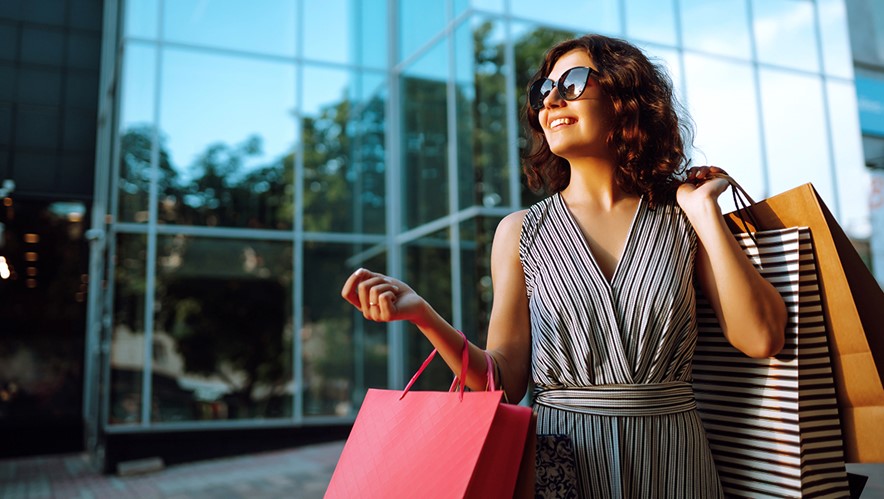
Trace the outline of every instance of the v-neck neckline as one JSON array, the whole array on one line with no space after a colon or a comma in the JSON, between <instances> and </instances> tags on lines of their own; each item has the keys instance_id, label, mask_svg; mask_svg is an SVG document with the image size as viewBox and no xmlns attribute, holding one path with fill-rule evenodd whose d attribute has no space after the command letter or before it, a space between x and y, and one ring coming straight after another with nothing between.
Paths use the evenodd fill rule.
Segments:
<instances>
[{"instance_id":1,"label":"v-neck neckline","mask_svg":"<svg viewBox=\"0 0 884 499\"><path fill-rule=\"evenodd\" d=\"M605 275L600 266L585 234L577 222L576 218L570 209L560 191L557 194L561 209L565 212L567 218L579 237L588 256L597 275L607 286L609 290L613 287L620 273L630 248L634 230L644 205L644 195L640 196L639 201L633 214L631 223L612 274L610 280Z\"/></svg>"}]
</instances>

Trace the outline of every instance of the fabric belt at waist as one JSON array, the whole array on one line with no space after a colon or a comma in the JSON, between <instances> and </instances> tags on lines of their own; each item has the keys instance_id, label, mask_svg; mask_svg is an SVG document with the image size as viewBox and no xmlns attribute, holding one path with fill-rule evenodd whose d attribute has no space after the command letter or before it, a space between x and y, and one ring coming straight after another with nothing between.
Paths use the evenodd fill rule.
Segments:
<instances>
[{"instance_id":1,"label":"fabric belt at waist","mask_svg":"<svg viewBox=\"0 0 884 499\"><path fill-rule=\"evenodd\" d=\"M609 416L646 416L672 414L696 409L696 403L691 383L684 382L669 382L667 383L622 385L614 384L574 388L549 388L537 387L534 397L535 403L557 409L594 415Z\"/></svg>"}]
</instances>

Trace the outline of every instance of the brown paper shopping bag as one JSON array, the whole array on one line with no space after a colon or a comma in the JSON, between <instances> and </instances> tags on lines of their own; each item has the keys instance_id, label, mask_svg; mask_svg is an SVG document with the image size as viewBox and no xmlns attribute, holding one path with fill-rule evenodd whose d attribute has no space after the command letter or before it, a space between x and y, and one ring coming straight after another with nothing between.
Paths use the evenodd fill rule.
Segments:
<instances>
[{"instance_id":1,"label":"brown paper shopping bag","mask_svg":"<svg viewBox=\"0 0 884 499\"><path fill-rule=\"evenodd\" d=\"M749 216L740 217L737 212L728 214L726 218L733 232L779 229L806 225L811 230L818 272L823 310L828 334L844 441L846 461L859 463L884 462L884 350L884 293L812 185L808 183L749 206Z\"/></svg>"}]
</instances>

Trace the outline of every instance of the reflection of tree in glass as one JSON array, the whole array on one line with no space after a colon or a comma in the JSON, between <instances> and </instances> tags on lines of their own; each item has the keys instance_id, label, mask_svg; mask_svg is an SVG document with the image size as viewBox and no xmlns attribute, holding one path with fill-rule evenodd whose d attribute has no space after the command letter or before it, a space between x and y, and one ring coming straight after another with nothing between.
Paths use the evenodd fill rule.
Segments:
<instances>
[{"instance_id":1,"label":"reflection of tree in glass","mask_svg":"<svg viewBox=\"0 0 884 499\"><path fill-rule=\"evenodd\" d=\"M291 336L283 334L286 326L289 294L277 280L265 279L240 280L205 277L168 280L159 292L163 310L158 315L158 327L168 331L176 341L178 352L183 356L187 372L221 377L231 390L225 398L228 403L228 416L233 419L237 418L282 416L290 413L284 388L291 377ZM267 389L268 394L259 397L255 389L260 386Z\"/></svg>"},{"instance_id":2,"label":"reflection of tree in glass","mask_svg":"<svg viewBox=\"0 0 884 499\"><path fill-rule=\"evenodd\" d=\"M191 167L191 180L186 181L178 168L172 164L162 136L159 143L158 186L158 216L161 221L175 224L287 229L293 224L291 187L293 175L293 155L289 154L267 165L246 169L247 159L261 154L262 140L256 135L235 146L217 142L208 146ZM148 196L151 176L150 163L153 141L153 129L147 126L129 128L121 137L120 216L124 221L147 222Z\"/></svg>"},{"instance_id":3,"label":"reflection of tree in glass","mask_svg":"<svg viewBox=\"0 0 884 499\"><path fill-rule=\"evenodd\" d=\"M351 102L345 95L340 102L323 107L314 117L305 117L303 121L304 153L304 222L306 231L374 233L383 232L385 226L384 131L384 100L376 95L362 104Z\"/></svg>"},{"instance_id":4,"label":"reflection of tree in glass","mask_svg":"<svg viewBox=\"0 0 884 499\"><path fill-rule=\"evenodd\" d=\"M150 191L151 169L150 170L154 133L154 128L148 125L139 125L126 130L121 137L120 142L121 149L119 186L120 220L125 221L148 222L148 195ZM159 136L159 156L157 182L160 198L175 196L180 193L177 170L171 165L168 152L164 145L164 138Z\"/></svg>"},{"instance_id":5,"label":"reflection of tree in glass","mask_svg":"<svg viewBox=\"0 0 884 499\"><path fill-rule=\"evenodd\" d=\"M462 205L497 206L508 202L507 143L507 122L505 46L501 39L493 39L495 24L489 21L476 25L473 30L474 74L471 100L468 92L458 92L459 121L469 121L468 125L459 124L459 165ZM479 341L484 343L491 309L490 276L489 265L491 242L496 224L478 216L474 222L462 227L461 239L463 255L462 264L464 275L464 308L465 328L473 328L478 334ZM574 33L544 29L538 29L525 34L514 42L516 85L514 92L517 98L516 108L521 112L525 97L525 88L532 79L548 48L559 41L573 37ZM523 207L538 201L540 197L530 191L524 183L524 177L520 175L522 188L520 197ZM520 147L525 148L524 134L520 129Z\"/></svg>"},{"instance_id":6,"label":"reflection of tree in glass","mask_svg":"<svg viewBox=\"0 0 884 499\"><path fill-rule=\"evenodd\" d=\"M284 416L290 414L290 395L285 391L291 375L291 245L269 241L225 241L179 236L161 238L158 244L160 257L158 262L156 330L167 332L175 342L174 348L183 359L185 372L220 379L228 386L226 400L229 418ZM160 403L161 414L174 412L167 398Z\"/></svg>"},{"instance_id":7,"label":"reflection of tree in glass","mask_svg":"<svg viewBox=\"0 0 884 499\"><path fill-rule=\"evenodd\" d=\"M198 225L285 229L291 227L290 207L291 203L290 186L292 182L291 168L293 159L291 154L265 165L247 169L246 164L250 158L262 155L262 138L253 135L241 143L231 146L220 142L209 145L196 161L192 168L194 179L187 187L178 215L181 219L175 223Z\"/></svg>"},{"instance_id":8,"label":"reflection of tree in glass","mask_svg":"<svg viewBox=\"0 0 884 499\"><path fill-rule=\"evenodd\" d=\"M514 44L516 84L515 94L518 99L518 107L520 114L525 103L527 86L538 76L536 72L543 60L548 48L560 42L578 35L574 32L544 28L534 30L515 40ZM520 176L522 180L521 202L522 206L529 206L542 197L531 192L524 183L524 176ZM520 129L520 136L519 140L520 152L524 155L527 142L524 133L524 129Z\"/></svg>"}]
</instances>

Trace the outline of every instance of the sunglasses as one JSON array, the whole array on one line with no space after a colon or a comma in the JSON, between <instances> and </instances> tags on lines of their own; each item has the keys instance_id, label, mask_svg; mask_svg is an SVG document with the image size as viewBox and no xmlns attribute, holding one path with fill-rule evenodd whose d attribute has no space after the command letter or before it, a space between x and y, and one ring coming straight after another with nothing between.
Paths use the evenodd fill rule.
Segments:
<instances>
[{"instance_id":1,"label":"sunglasses","mask_svg":"<svg viewBox=\"0 0 884 499\"><path fill-rule=\"evenodd\" d=\"M588 67L577 66L569 69L561 75L557 82L546 78L540 79L534 82L531 86L528 93L528 97L531 107L534 111L538 111L544 107L544 101L549 94L556 88L560 97L565 100L570 101L577 99L582 95L586 87L586 83L592 74L598 74L598 71Z\"/></svg>"}]
</instances>

